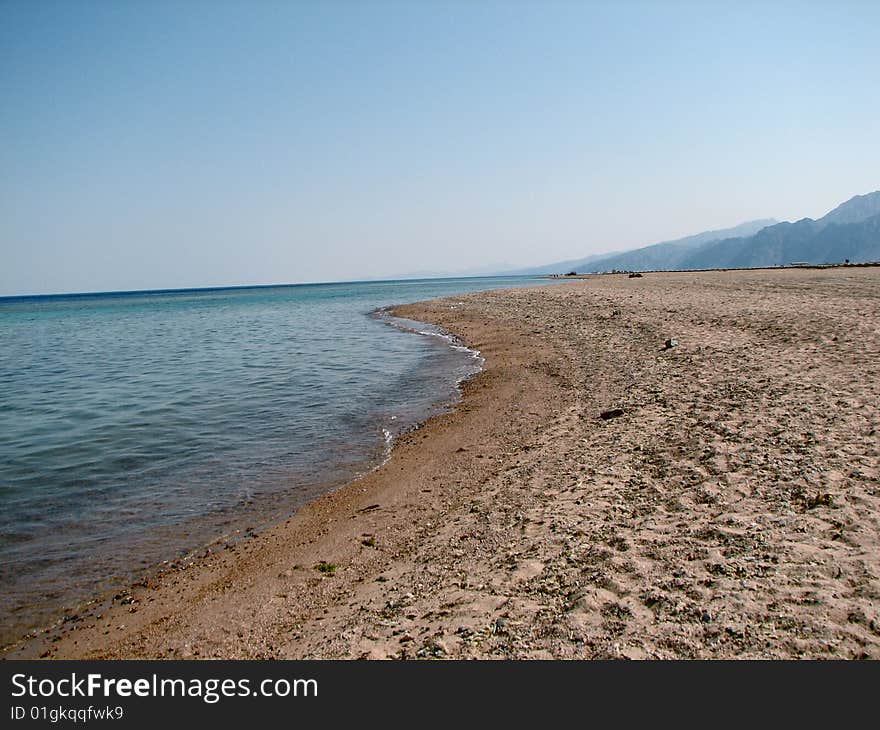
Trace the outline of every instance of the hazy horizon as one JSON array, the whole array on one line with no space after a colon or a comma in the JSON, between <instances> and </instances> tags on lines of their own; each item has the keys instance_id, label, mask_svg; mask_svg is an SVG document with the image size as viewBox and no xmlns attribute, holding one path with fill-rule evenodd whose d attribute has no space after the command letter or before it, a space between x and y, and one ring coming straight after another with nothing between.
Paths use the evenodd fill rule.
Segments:
<instances>
[{"instance_id":1,"label":"hazy horizon","mask_svg":"<svg viewBox=\"0 0 880 730\"><path fill-rule=\"evenodd\" d=\"M877 190L880 156L875 127L880 107L874 88L880 53L874 38L880 7L872 3L779 2L774 4L506 2L276 2L32 3L2 0L0 9L0 239L0 295L239 286L399 278L410 273L515 269L633 248L758 219L818 218L852 196Z\"/></svg>"}]
</instances>

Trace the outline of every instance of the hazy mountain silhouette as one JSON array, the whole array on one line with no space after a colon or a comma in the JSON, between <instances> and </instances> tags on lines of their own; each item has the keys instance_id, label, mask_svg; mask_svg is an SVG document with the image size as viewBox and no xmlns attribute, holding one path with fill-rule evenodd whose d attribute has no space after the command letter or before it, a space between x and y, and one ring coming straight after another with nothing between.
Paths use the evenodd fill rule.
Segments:
<instances>
[{"instance_id":1,"label":"hazy mountain silhouette","mask_svg":"<svg viewBox=\"0 0 880 730\"><path fill-rule=\"evenodd\" d=\"M709 243L681 260L675 268L690 269L723 268L745 268L786 265L795 262L806 262L814 264L837 263L847 260L856 263L880 260L880 191L852 198L817 220L806 218L793 223L781 223L767 227L752 236L729 238Z\"/></svg>"},{"instance_id":2,"label":"hazy mountain silhouette","mask_svg":"<svg viewBox=\"0 0 880 730\"><path fill-rule=\"evenodd\" d=\"M727 268L748 268L787 265L796 261L817 264L845 262L860 263L880 260L880 190L866 195L856 196L843 203L818 220L806 218L793 223L769 219L750 221L734 228L706 232L629 251L565 261L510 273L539 274L576 272L676 270Z\"/></svg>"},{"instance_id":3,"label":"hazy mountain silhouette","mask_svg":"<svg viewBox=\"0 0 880 730\"><path fill-rule=\"evenodd\" d=\"M858 195L843 203L819 220L826 224L835 223L841 224L861 222L880 214L880 190L864 195Z\"/></svg>"},{"instance_id":4,"label":"hazy mountain silhouette","mask_svg":"<svg viewBox=\"0 0 880 730\"><path fill-rule=\"evenodd\" d=\"M666 241L630 251L601 254L579 259L568 260L547 265L523 269L507 273L540 275L547 274L566 273L570 271L584 272L595 271L676 268L676 263L706 243L721 239L739 236L747 236L777 222L775 219L763 219L743 223L732 228L708 231L670 241Z\"/></svg>"}]
</instances>

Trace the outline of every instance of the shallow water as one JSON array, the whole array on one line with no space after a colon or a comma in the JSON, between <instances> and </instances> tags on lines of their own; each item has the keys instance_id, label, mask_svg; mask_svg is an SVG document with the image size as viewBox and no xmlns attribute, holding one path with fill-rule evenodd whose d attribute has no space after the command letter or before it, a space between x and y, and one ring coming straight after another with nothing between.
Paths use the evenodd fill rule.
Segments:
<instances>
[{"instance_id":1,"label":"shallow water","mask_svg":"<svg viewBox=\"0 0 880 730\"><path fill-rule=\"evenodd\" d=\"M136 576L138 572L250 525L280 517L308 499L334 488L381 462L394 435L448 406L457 397L457 382L480 369L474 352L453 345L438 329L374 313L380 307L476 290L534 284L539 280L490 278L86 295L0 299L0 639L9 640L101 590Z\"/></svg>"}]
</instances>

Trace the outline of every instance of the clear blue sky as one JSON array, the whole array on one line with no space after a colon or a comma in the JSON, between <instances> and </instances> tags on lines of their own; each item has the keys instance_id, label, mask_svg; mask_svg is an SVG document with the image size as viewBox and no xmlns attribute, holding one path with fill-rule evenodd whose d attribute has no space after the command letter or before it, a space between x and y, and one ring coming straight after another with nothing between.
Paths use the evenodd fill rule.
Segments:
<instances>
[{"instance_id":1,"label":"clear blue sky","mask_svg":"<svg viewBox=\"0 0 880 730\"><path fill-rule=\"evenodd\" d=\"M420 271L537 264L653 242L760 217L817 217L850 196L880 188L880 2L858 2L437 2L101 1L0 1L0 294L356 279Z\"/></svg>"}]
</instances>

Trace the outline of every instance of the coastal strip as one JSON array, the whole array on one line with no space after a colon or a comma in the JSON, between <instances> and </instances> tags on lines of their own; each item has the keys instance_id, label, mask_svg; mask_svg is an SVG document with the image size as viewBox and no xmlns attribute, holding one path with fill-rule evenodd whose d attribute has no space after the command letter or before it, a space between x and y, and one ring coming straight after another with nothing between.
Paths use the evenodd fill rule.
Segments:
<instances>
[{"instance_id":1,"label":"coastal strip","mask_svg":"<svg viewBox=\"0 0 880 730\"><path fill-rule=\"evenodd\" d=\"M460 406L401 436L384 466L299 510L291 519L222 551L202 556L137 586L7 650L6 657L99 658L790 658L799 657L880 658L880 268L841 268L598 276L545 287L484 292L394 308L395 315L438 325L483 354L484 370L464 384Z\"/></svg>"}]
</instances>

